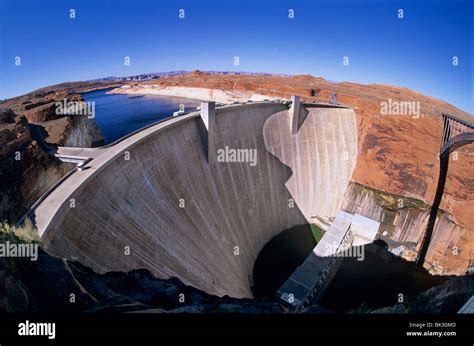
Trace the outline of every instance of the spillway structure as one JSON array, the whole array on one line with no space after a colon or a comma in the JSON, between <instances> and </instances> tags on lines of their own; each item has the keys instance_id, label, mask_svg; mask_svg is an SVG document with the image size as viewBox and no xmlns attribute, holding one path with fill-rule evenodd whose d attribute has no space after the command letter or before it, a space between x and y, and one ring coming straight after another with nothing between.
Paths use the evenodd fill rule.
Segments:
<instances>
[{"instance_id":1,"label":"spillway structure","mask_svg":"<svg viewBox=\"0 0 474 346\"><path fill-rule=\"evenodd\" d=\"M227 105L216 108L214 103L203 103L199 111L173 117L143 129L101 150L81 169L72 173L50 192L32 212L43 247L49 254L76 260L98 272L119 271L146 268L159 278L177 277L185 283L219 296L252 298L251 279L255 261L263 246L281 232L299 225L314 223L326 229L339 211L355 165L357 153L357 131L354 110L348 107L325 104L305 104L296 97L290 102L266 101Z\"/></svg>"}]
</instances>

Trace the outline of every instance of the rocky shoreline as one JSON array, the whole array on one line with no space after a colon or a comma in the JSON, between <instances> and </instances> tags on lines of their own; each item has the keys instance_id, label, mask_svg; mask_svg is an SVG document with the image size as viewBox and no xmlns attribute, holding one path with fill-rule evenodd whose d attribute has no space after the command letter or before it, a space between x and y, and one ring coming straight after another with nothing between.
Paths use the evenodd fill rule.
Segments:
<instances>
[{"instance_id":1,"label":"rocky shoreline","mask_svg":"<svg viewBox=\"0 0 474 346\"><path fill-rule=\"evenodd\" d=\"M139 85L134 87L123 86L119 88L115 88L107 93L112 94L146 95L172 96L175 97L183 97L205 101L213 101L221 103L230 103L236 101L241 102L245 102L249 100L256 101L268 100L274 98L262 94L246 91L228 90L214 89L195 87L176 86L164 87L149 85Z\"/></svg>"},{"instance_id":2,"label":"rocky shoreline","mask_svg":"<svg viewBox=\"0 0 474 346\"><path fill-rule=\"evenodd\" d=\"M82 146L86 147L100 144L103 139L101 134L94 122L83 116L66 115L56 114L56 103L65 100L76 102L84 101L80 93L110 88L121 84L115 83L101 83L77 82L57 85L40 89L25 95L0 102L0 204L0 219L13 223L51 186L73 167L68 164L60 163L47 155L34 136L41 136L50 145Z\"/></svg>"}]
</instances>

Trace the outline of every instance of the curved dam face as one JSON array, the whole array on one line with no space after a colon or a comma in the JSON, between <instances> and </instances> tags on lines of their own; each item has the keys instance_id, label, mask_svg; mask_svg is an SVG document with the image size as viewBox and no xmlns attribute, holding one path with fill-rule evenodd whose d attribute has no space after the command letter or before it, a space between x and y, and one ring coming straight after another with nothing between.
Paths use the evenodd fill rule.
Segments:
<instances>
[{"instance_id":1,"label":"curved dam face","mask_svg":"<svg viewBox=\"0 0 474 346\"><path fill-rule=\"evenodd\" d=\"M44 249L54 255L76 260L99 272L145 268L160 277L176 276L186 283L212 294L239 297L252 297L250 280L255 260L263 247L272 237L289 228L335 215L339 209L353 169L357 152L355 116L351 109L301 106L303 116L298 131L292 132L292 113L284 103L260 102L245 105L226 106L215 110L215 122L207 131L198 112L173 118L145 129L112 146L90 162L87 169L75 172L49 195L35 210L35 219ZM255 149L256 162L230 162L209 152L224 149Z\"/></svg>"},{"instance_id":2,"label":"curved dam face","mask_svg":"<svg viewBox=\"0 0 474 346\"><path fill-rule=\"evenodd\" d=\"M293 174L286 183L287 188L308 222L315 223L325 229L340 209L355 165L357 154L357 146L356 127L353 110L346 108L316 107L312 105L300 108L300 119L297 131L292 131L291 121L292 117L288 115L288 111L279 112L268 119L264 127L264 133L266 148L282 162L292 170Z\"/></svg>"}]
</instances>

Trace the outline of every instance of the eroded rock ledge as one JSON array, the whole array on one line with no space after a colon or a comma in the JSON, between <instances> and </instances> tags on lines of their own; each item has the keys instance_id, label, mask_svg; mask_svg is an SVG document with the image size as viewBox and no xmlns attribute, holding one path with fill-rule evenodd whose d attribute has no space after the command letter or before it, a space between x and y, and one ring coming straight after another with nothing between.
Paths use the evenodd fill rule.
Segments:
<instances>
[{"instance_id":1,"label":"eroded rock ledge","mask_svg":"<svg viewBox=\"0 0 474 346\"><path fill-rule=\"evenodd\" d=\"M224 312L241 313L286 313L288 309L271 299L240 299L214 296L192 287L185 285L177 278L163 279L155 278L148 270L136 270L128 272L113 272L98 274L77 262L73 262L53 257L40 250L38 261L16 264L24 267L20 272L4 259L0 259L0 311L16 313L41 311L46 312L113 312L117 313L136 312L159 313L220 313ZM474 293L474 275L460 277L455 277L448 280L440 286L434 287L417 296L409 297L404 304L383 308L365 308L351 312L366 313L456 313ZM328 311L315 305L304 309L302 313L327 313ZM73 296L75 303L71 302Z\"/></svg>"}]
</instances>

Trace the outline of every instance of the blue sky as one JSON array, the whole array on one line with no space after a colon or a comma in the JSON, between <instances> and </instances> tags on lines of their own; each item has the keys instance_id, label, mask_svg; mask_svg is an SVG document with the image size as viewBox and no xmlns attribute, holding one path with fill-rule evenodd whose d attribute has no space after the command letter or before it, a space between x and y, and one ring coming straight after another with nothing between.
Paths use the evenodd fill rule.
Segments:
<instances>
[{"instance_id":1,"label":"blue sky","mask_svg":"<svg viewBox=\"0 0 474 346\"><path fill-rule=\"evenodd\" d=\"M61 82L175 70L213 70L263 72L294 74L310 74L334 81L347 81L359 83L381 83L407 87L449 102L466 111L474 113L473 77L474 69L473 1L444 1L414 0L405 1L329 0L286 1L228 0L213 1L187 0L172 1L130 0L54 0L0 0L0 98L16 96L41 87ZM404 19L397 19L397 9L404 9ZM76 19L69 19L70 8L76 9ZM287 13L290 8L295 10L295 18L290 20ZM452 66L452 56L459 57L459 66ZM131 66L124 66L124 56L130 56ZM185 9L185 19L179 19L178 10ZM240 57L240 66L234 66L233 56ZM21 56L21 66L15 66L15 56ZM349 66L343 66L343 56L349 56Z\"/></svg>"}]
</instances>

